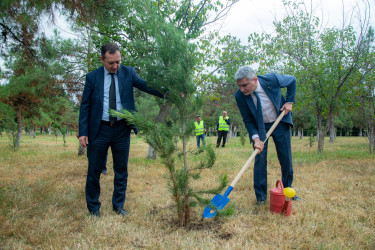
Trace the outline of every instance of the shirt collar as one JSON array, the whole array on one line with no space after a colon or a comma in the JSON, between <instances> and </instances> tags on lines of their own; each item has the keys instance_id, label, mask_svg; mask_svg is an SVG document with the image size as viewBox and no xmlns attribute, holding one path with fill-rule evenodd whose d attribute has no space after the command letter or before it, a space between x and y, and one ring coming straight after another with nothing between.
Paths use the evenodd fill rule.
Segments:
<instances>
[{"instance_id":1,"label":"shirt collar","mask_svg":"<svg viewBox=\"0 0 375 250\"><path fill-rule=\"evenodd\" d=\"M257 87L255 91L259 92L263 89L262 88L260 84L258 80L257 82Z\"/></svg>"},{"instance_id":2,"label":"shirt collar","mask_svg":"<svg viewBox=\"0 0 375 250\"><path fill-rule=\"evenodd\" d=\"M257 81L257 87L255 91L250 94L255 96L254 92L255 92L259 93L262 89L262 88L258 80Z\"/></svg>"},{"instance_id":3,"label":"shirt collar","mask_svg":"<svg viewBox=\"0 0 375 250\"><path fill-rule=\"evenodd\" d=\"M106 75L110 74L108 70L103 66L104 70L104 75ZM116 74L117 76L118 70L114 73L115 76Z\"/></svg>"}]
</instances>

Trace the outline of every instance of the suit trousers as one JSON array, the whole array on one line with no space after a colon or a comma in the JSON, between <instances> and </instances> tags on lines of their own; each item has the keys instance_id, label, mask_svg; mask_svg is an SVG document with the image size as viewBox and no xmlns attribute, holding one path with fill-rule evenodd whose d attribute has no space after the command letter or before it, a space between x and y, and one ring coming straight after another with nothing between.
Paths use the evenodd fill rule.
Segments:
<instances>
[{"instance_id":1,"label":"suit trousers","mask_svg":"<svg viewBox=\"0 0 375 250\"><path fill-rule=\"evenodd\" d=\"M291 142L291 138L290 125L281 121L271 135L275 144L278 158L281 166L282 182L285 187L291 187L293 180L293 167L292 163ZM257 200L259 201L267 199L267 160L268 140L264 146L263 151L255 157L254 172L254 188ZM273 123L266 123L265 128L267 132L271 127Z\"/></svg>"},{"instance_id":2,"label":"suit trousers","mask_svg":"<svg viewBox=\"0 0 375 250\"><path fill-rule=\"evenodd\" d=\"M128 163L130 143L130 128L125 122L115 128L102 123L99 129L98 135L94 140L89 142L88 147L88 169L86 185L86 190L85 188L86 195L87 207L89 211L99 211L101 204L99 200L100 192L100 176L103 168L106 163L107 153L110 146L111 148L113 160L114 178L114 188L112 200L113 208L123 208L125 202L128 173Z\"/></svg>"}]
</instances>

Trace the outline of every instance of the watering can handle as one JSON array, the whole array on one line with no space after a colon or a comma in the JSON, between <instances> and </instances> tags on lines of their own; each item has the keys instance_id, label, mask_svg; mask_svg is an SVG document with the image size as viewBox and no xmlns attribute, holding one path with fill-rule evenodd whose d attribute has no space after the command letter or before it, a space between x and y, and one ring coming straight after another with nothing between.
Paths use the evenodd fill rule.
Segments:
<instances>
[{"instance_id":1,"label":"watering can handle","mask_svg":"<svg viewBox=\"0 0 375 250\"><path fill-rule=\"evenodd\" d=\"M282 191L284 188L283 184L281 180L277 180L276 183L276 189L278 186L279 185Z\"/></svg>"},{"instance_id":2,"label":"watering can handle","mask_svg":"<svg viewBox=\"0 0 375 250\"><path fill-rule=\"evenodd\" d=\"M258 153L259 151L259 149L255 149L245 164L237 175L235 179L233 181L230 186L233 187L234 187L239 180L240 178L250 165L250 164L254 159ZM265 141L262 143L265 143L276 127L279 123L282 118L283 118L285 113L285 108L282 112L271 127L268 132L267 132Z\"/></svg>"}]
</instances>

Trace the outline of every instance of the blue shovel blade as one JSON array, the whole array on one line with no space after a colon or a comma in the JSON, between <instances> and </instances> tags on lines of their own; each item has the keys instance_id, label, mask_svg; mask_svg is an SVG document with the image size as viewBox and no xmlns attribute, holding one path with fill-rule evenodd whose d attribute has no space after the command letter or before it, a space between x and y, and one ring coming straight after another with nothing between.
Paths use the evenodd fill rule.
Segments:
<instances>
[{"instance_id":1,"label":"blue shovel blade","mask_svg":"<svg viewBox=\"0 0 375 250\"><path fill-rule=\"evenodd\" d=\"M225 196L218 194L211 200L211 201L209 205L208 204L204 210L203 217L204 218L211 218L215 216L218 210L221 210L226 206L230 199L226 196Z\"/></svg>"}]
</instances>

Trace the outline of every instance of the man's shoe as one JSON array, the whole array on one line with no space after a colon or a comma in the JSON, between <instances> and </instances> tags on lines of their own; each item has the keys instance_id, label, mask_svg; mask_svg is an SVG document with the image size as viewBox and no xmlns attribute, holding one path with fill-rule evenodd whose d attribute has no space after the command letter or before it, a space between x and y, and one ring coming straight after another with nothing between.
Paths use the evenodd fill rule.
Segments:
<instances>
[{"instance_id":1,"label":"man's shoe","mask_svg":"<svg viewBox=\"0 0 375 250\"><path fill-rule=\"evenodd\" d=\"M292 200L297 201L302 201L301 198L300 199L297 195L293 197Z\"/></svg>"},{"instance_id":2,"label":"man's shoe","mask_svg":"<svg viewBox=\"0 0 375 250\"><path fill-rule=\"evenodd\" d=\"M216 145L216 148L220 147L218 146L220 145Z\"/></svg>"},{"instance_id":3,"label":"man's shoe","mask_svg":"<svg viewBox=\"0 0 375 250\"><path fill-rule=\"evenodd\" d=\"M125 216L130 214L125 210L122 208L113 208L113 211L122 216Z\"/></svg>"},{"instance_id":4,"label":"man's shoe","mask_svg":"<svg viewBox=\"0 0 375 250\"><path fill-rule=\"evenodd\" d=\"M100 218L100 214L99 210L95 211L90 211L90 216Z\"/></svg>"},{"instance_id":5,"label":"man's shoe","mask_svg":"<svg viewBox=\"0 0 375 250\"><path fill-rule=\"evenodd\" d=\"M107 171L108 170L104 169L102 170L102 174L103 174L107 175Z\"/></svg>"},{"instance_id":6,"label":"man's shoe","mask_svg":"<svg viewBox=\"0 0 375 250\"><path fill-rule=\"evenodd\" d=\"M264 200L259 200L256 202L256 206L259 206L267 204L266 203L266 201Z\"/></svg>"},{"instance_id":7,"label":"man's shoe","mask_svg":"<svg viewBox=\"0 0 375 250\"><path fill-rule=\"evenodd\" d=\"M225 145L222 145L222 147L225 147Z\"/></svg>"}]
</instances>

